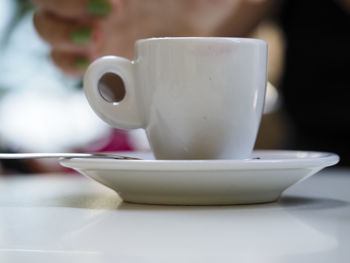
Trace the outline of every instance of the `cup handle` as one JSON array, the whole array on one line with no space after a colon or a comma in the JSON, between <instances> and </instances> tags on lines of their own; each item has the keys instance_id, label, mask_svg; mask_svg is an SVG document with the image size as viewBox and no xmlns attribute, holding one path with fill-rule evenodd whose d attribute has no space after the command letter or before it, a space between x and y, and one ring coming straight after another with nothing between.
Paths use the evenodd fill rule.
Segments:
<instances>
[{"instance_id":1,"label":"cup handle","mask_svg":"<svg viewBox=\"0 0 350 263\"><path fill-rule=\"evenodd\" d=\"M137 106L135 94L134 66L133 62L125 58L113 56L106 56L98 59L89 66L84 77L84 88L87 99L91 107L100 118L113 127L123 129L129 129L142 128L143 126L140 114ZM112 73L118 75L123 81L126 93L123 99L119 102L107 102L102 96L99 90L99 82L102 76L107 73Z\"/></svg>"}]
</instances>

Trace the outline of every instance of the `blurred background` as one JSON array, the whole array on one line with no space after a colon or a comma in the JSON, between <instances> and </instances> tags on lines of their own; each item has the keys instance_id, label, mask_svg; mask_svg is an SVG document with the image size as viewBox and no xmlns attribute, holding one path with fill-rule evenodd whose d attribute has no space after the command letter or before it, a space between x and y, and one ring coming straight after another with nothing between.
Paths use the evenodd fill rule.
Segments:
<instances>
[{"instance_id":1,"label":"blurred background","mask_svg":"<svg viewBox=\"0 0 350 263\"><path fill-rule=\"evenodd\" d=\"M90 108L83 93L81 78L70 77L62 73L60 69L54 65L50 57L50 48L38 35L33 25L34 4L29 0L0 0L0 7L0 146L1 152L54 152L87 151L110 151L117 150L124 151L149 149L145 136L142 131L136 131L128 132L112 129L99 119ZM21 172L28 173L40 173L61 171L62 169L55 160L27 160L23 161L3 160L0 165L3 174L8 174Z\"/></svg>"},{"instance_id":2,"label":"blurred background","mask_svg":"<svg viewBox=\"0 0 350 263\"><path fill-rule=\"evenodd\" d=\"M349 135L350 124L348 98L350 88L349 83L349 1L345 0L303 1L280 1L269 6L269 12L252 28L234 36L257 37L265 40L269 43L268 76L270 83L266 100L266 107L256 145L257 149L291 149L333 151L341 154L343 166L349 164ZM50 57L50 47L38 35L33 25L34 5L28 0L0 0L0 152L46 152L150 150L143 131L124 131L112 129L97 118L88 105L82 90L82 81L80 77L69 77L54 65ZM0 168L2 174L20 173L43 173L62 171L55 161L2 161ZM261 4L265 0L247 0L252 7Z\"/></svg>"}]
</instances>

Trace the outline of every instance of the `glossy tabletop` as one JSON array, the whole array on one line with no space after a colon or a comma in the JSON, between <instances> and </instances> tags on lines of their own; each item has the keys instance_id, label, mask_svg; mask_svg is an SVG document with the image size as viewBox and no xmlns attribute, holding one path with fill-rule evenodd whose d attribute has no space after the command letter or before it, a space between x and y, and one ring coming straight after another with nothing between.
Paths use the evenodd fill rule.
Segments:
<instances>
[{"instance_id":1,"label":"glossy tabletop","mask_svg":"<svg viewBox=\"0 0 350 263\"><path fill-rule=\"evenodd\" d=\"M89 179L79 175L15 176L0 178L0 262L85 262L222 262L350 262L350 169L327 169L288 189L277 203L254 205L220 206L163 206L123 203L115 192Z\"/></svg>"}]
</instances>

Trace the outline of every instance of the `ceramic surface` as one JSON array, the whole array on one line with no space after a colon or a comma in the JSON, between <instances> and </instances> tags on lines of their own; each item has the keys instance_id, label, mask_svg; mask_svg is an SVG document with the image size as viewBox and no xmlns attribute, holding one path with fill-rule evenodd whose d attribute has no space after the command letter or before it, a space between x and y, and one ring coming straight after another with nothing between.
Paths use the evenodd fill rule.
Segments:
<instances>
[{"instance_id":1,"label":"ceramic surface","mask_svg":"<svg viewBox=\"0 0 350 263\"><path fill-rule=\"evenodd\" d=\"M241 159L248 158L252 152L261 118L265 96L267 63L267 45L265 41L256 39L232 38L158 38L141 40L136 43L136 59L132 61L118 57L103 57L91 64L86 73L84 80L84 88L90 105L101 118L112 126L123 129L144 128L153 151L158 159ZM118 103L111 103L104 100L98 88L98 81L107 71L120 75L124 82L126 91L126 97Z\"/></svg>"},{"instance_id":2,"label":"ceramic surface","mask_svg":"<svg viewBox=\"0 0 350 263\"><path fill-rule=\"evenodd\" d=\"M136 152L135 157L148 158L147 160L121 160L81 159L77 158L60 160L62 165L72 168L89 177L115 190L121 197L125 201L140 203L163 204L206 205L259 203L276 201L284 190L297 182L314 174L323 168L337 163L339 159L337 155L330 153L295 151L254 151L252 159L242 160L199 160L185 161L175 160L171 161L163 160L152 160L152 156Z\"/></svg>"}]
</instances>

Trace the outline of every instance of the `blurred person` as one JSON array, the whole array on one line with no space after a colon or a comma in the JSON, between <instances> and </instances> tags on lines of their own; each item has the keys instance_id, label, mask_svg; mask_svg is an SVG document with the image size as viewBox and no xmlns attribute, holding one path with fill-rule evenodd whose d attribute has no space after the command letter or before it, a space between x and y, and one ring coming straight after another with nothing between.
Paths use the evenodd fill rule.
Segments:
<instances>
[{"instance_id":1,"label":"blurred person","mask_svg":"<svg viewBox=\"0 0 350 263\"><path fill-rule=\"evenodd\" d=\"M112 130L95 115L87 103L82 89L81 88L81 78L68 77L55 67L49 57L49 46L36 34L33 24L34 5L30 5L30 0L1 0L0 5L0 110L0 151L8 153L27 152L67 152L84 150L89 145L89 151L99 151L107 148L109 144L113 144L113 149L122 150L129 150L139 146L127 139L124 131ZM0 160L0 175L4 175L19 173L24 174L54 172L59 172L63 170L56 160L48 160Z\"/></svg>"},{"instance_id":2,"label":"blurred person","mask_svg":"<svg viewBox=\"0 0 350 263\"><path fill-rule=\"evenodd\" d=\"M38 7L34 20L37 30L43 39L50 43L52 59L66 74L81 75L92 60L104 55L115 55L133 58L133 44L137 39L151 37L178 36L217 36L240 37L250 36L254 29L271 11L277 4L272 0L123 0L118 1L98 0L34 0ZM347 116L349 108L347 101L349 97L349 76L346 72L349 68L349 20L350 0L332 0L318 1L290 0L277 2L280 16L278 20L286 38L286 55L285 68L280 89L284 99L285 110L293 124L294 135L285 147L297 149L333 151L341 155L341 164L350 164L350 152L348 135L350 131L350 120Z\"/></svg>"},{"instance_id":3,"label":"blurred person","mask_svg":"<svg viewBox=\"0 0 350 263\"><path fill-rule=\"evenodd\" d=\"M138 0L62 0L58 1L34 0L38 8L34 18L34 23L41 37L49 43L52 49L51 54L53 60L64 72L74 75L82 75L89 62L100 56L113 54L131 59L134 57L134 42L141 38L172 36L210 36L215 34L215 30L228 20L238 10L247 9L243 12L249 12L249 16L255 17L262 13L266 5L265 2L251 4L250 1L232 0L151 0L144 1ZM243 19L241 14L234 15L238 20L233 22L238 35L251 29L253 22ZM246 8L250 6L258 8Z\"/></svg>"}]
</instances>

